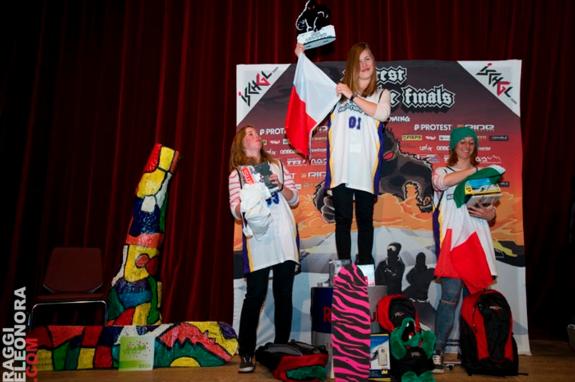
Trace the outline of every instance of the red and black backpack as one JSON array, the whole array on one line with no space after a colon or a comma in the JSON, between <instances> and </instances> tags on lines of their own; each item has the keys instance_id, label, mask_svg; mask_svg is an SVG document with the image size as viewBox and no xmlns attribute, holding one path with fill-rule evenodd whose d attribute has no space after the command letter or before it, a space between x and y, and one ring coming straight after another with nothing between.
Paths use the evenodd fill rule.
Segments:
<instances>
[{"instance_id":1,"label":"red and black backpack","mask_svg":"<svg viewBox=\"0 0 575 382\"><path fill-rule=\"evenodd\" d=\"M460 336L461 362L468 374L481 374L501 376L518 375L518 357L517 346L512 331L513 321L510 307L504 296L496 290L485 290L466 296L463 301L461 309Z\"/></svg>"},{"instance_id":2,"label":"red and black backpack","mask_svg":"<svg viewBox=\"0 0 575 382\"><path fill-rule=\"evenodd\" d=\"M299 381L314 382L320 382L326 379L326 365L328 361L328 352L324 346L316 346L298 341L292 340L287 344L277 344L269 343L259 347L256 351L255 356L257 361L268 368L276 379L287 382L295 382Z\"/></svg>"},{"instance_id":3,"label":"red and black backpack","mask_svg":"<svg viewBox=\"0 0 575 382\"><path fill-rule=\"evenodd\" d=\"M420 320L415 306L413 302L403 294L390 294L392 295L387 295L380 299L377 305L376 313L378 322L383 329L389 333L393 332L394 329L401 326L404 319L408 317L412 318L415 322L417 332L420 330Z\"/></svg>"}]
</instances>

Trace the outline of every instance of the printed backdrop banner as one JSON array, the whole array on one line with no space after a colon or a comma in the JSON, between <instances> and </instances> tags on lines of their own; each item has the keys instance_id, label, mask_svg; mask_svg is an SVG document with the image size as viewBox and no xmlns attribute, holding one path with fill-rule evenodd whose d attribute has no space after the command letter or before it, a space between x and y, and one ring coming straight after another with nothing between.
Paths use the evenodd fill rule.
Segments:
<instances>
[{"instance_id":1,"label":"printed backdrop banner","mask_svg":"<svg viewBox=\"0 0 575 382\"><path fill-rule=\"evenodd\" d=\"M479 139L479 159L482 165L499 164L507 170L501 184L503 193L492 230L497 259L498 278L494 287L505 295L511 305L514 321L513 331L521 354L530 354L526 306L521 172L522 160L520 121L520 84L521 60L500 61L396 61L379 63L377 69L378 85L391 91L392 112L385 131L383 176L374 215L375 234L373 251L376 267L376 279L386 265L387 247L392 243L399 243L401 264L396 269L402 282L397 285L388 285L388 289L399 289L415 301L425 326L433 328L435 311L440 295L440 286L431 279L436 259L432 231L432 199L431 172L433 167L444 165L448 155L449 135L453 128L467 126L475 130ZM295 278L292 337L307 342L311 341L310 288L327 281L329 260L337 259L332 209L321 188L326 172L326 125L322 122L313 136L309 159L304 159L290 147L285 135L284 124L296 64L279 65L238 65L237 70L237 127L247 124L254 125L264 140L266 150L285 164L295 176L300 192L300 204L294 211L301 239L301 271ZM245 288L241 264L241 227L239 223L235 226L234 253L234 328L238 329ZM273 341L273 297L270 289L261 317L258 332L258 345ZM337 83L342 79L343 62L322 62L317 65ZM356 229L354 223L352 235L352 253L356 253ZM455 327L450 345L457 346L458 331Z\"/></svg>"}]
</instances>

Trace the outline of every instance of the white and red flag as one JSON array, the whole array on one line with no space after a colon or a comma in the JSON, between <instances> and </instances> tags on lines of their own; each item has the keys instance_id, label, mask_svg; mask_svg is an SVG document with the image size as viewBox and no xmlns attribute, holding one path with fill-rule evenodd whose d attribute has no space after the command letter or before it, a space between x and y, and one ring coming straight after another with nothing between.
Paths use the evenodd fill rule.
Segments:
<instances>
[{"instance_id":1,"label":"white and red flag","mask_svg":"<svg viewBox=\"0 0 575 382\"><path fill-rule=\"evenodd\" d=\"M336 93L336 83L331 80L324 72L315 65L303 54L303 53L299 55L297 64L286 117L286 123L285 128L287 137L290 143L296 151L302 154L306 157L309 157L311 137L313 131L323 120L329 113L340 98Z\"/></svg>"}]
</instances>

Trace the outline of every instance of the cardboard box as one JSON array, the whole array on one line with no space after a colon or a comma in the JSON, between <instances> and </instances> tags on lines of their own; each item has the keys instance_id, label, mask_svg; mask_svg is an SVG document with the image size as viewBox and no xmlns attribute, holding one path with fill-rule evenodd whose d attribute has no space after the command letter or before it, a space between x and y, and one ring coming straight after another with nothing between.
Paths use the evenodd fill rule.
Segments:
<instances>
[{"instance_id":1,"label":"cardboard box","mask_svg":"<svg viewBox=\"0 0 575 382\"><path fill-rule=\"evenodd\" d=\"M370 359L370 366L369 381L391 381L390 368L390 357L389 338L389 334L385 333L378 334L371 334Z\"/></svg>"}]
</instances>

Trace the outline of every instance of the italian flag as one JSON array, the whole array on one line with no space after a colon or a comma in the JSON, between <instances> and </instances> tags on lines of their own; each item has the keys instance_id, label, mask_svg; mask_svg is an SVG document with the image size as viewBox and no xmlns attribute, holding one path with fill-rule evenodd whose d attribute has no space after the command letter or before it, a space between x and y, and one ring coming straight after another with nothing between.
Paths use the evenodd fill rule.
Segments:
<instances>
[{"instance_id":1,"label":"italian flag","mask_svg":"<svg viewBox=\"0 0 575 382\"><path fill-rule=\"evenodd\" d=\"M470 293L474 293L490 286L493 282L492 274L487 259L487 255L481 243L477 233L462 226L460 230L448 229L441 243L439 259L436 268L435 276L442 277L459 278L463 280ZM441 268L441 272L436 271Z\"/></svg>"},{"instance_id":2,"label":"italian flag","mask_svg":"<svg viewBox=\"0 0 575 382\"><path fill-rule=\"evenodd\" d=\"M456 209L446 209L447 214L442 213L444 208L440 208L438 219L441 234L439 255L434 276L443 277L459 278L463 280L468 290L472 293L485 289L493 283L493 275L496 275L493 241L487 222L470 216L465 206L466 201L465 186L468 180L485 178L488 184L497 184L505 171L503 167L495 165L491 165L478 171L458 184L453 193L453 200L449 201ZM444 198L443 203L449 203Z\"/></svg>"}]
</instances>

